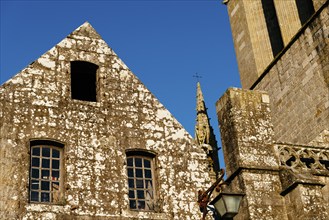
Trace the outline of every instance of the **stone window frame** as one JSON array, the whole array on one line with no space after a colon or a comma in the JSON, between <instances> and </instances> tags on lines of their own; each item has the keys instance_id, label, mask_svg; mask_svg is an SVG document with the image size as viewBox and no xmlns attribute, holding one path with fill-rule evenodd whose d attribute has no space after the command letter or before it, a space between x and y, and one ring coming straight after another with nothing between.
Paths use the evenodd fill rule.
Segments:
<instances>
[{"instance_id":1,"label":"stone window frame","mask_svg":"<svg viewBox=\"0 0 329 220\"><path fill-rule=\"evenodd\" d=\"M158 212L159 208L157 202L157 189L156 158L156 154L153 152L141 149L130 149L126 151L126 164L127 184L128 202L128 206L129 210L141 212ZM154 197L147 199L147 192L148 196L152 196L149 193L150 189L146 187L146 181L152 180L152 186L151 191ZM138 159L142 159L142 166L136 166L135 162L136 157ZM136 169L138 170L142 170L142 177L137 177ZM143 181L143 185L141 188L137 187L137 181ZM144 167L145 160L150 162L150 168ZM146 171L151 171L151 178L145 177ZM137 204L140 202L139 204L143 204L145 202L144 208L138 208ZM129 164L129 159L133 159L133 165ZM129 174L129 169L132 169L134 175ZM142 199L138 197L140 196L142 191L143 193ZM134 185L131 188L131 179ZM136 207L133 206L133 201L135 201Z\"/></svg>"},{"instance_id":2,"label":"stone window frame","mask_svg":"<svg viewBox=\"0 0 329 220\"><path fill-rule=\"evenodd\" d=\"M64 144L58 141L45 139L34 139L29 141L30 152L29 181L29 203L45 204L56 205L63 205L64 193ZM43 149L50 149L49 155L45 155L43 152ZM55 163L59 163L58 168L53 168L53 161L59 161ZM37 200L33 199L32 194L33 192L38 194ZM32 150L38 148L40 149L38 156L36 151ZM58 157L54 154L54 150L58 151L59 153ZM49 168L48 165L43 166L44 161L46 165L47 160L49 160ZM37 177L33 176L34 172L38 173ZM35 183L39 184L37 188L34 187ZM58 176L54 176L56 172L58 172ZM39 163L38 167L36 163ZM47 193L49 199L47 199ZM54 196L56 198L54 201ZM39 162L36 160L39 159Z\"/></svg>"}]
</instances>

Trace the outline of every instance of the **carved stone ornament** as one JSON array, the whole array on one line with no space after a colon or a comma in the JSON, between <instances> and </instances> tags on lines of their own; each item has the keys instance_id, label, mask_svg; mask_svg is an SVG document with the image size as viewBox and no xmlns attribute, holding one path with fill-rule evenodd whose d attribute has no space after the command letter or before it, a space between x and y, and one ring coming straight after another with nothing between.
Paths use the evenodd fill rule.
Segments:
<instances>
[{"instance_id":1,"label":"carved stone ornament","mask_svg":"<svg viewBox=\"0 0 329 220\"><path fill-rule=\"evenodd\" d=\"M329 171L329 149L318 148L306 146L301 146L282 144L277 144L276 147L280 162L280 165L295 169L309 169L314 170Z\"/></svg>"}]
</instances>

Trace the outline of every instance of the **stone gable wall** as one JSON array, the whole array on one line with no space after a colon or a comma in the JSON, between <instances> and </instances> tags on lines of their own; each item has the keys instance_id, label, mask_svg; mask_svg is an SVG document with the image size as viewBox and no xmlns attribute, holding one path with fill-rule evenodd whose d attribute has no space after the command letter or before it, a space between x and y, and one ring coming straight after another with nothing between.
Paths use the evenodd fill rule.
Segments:
<instances>
[{"instance_id":1,"label":"stone gable wall","mask_svg":"<svg viewBox=\"0 0 329 220\"><path fill-rule=\"evenodd\" d=\"M206 154L194 142L192 138L181 125L149 91L106 44L87 22L66 38L6 83L0 89L0 219L132 219L136 218L159 219L194 219L200 217L197 202L197 190L206 188L209 183L209 176L207 172ZM64 177L65 195L61 205L33 204L29 203L29 188L30 150L29 143L30 139L49 139L64 143ZM129 210L126 167L126 149L143 149L156 153L155 164L156 195L159 208L154 212L138 212ZM98 65L98 102L88 102L70 99L70 61L76 60L88 61Z\"/></svg>"}]
</instances>

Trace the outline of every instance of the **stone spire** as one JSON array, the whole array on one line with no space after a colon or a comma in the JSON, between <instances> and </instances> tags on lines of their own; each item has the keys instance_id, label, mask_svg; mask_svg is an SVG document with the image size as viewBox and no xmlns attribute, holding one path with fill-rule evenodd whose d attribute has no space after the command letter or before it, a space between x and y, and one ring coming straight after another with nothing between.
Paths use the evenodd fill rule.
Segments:
<instances>
[{"instance_id":1,"label":"stone spire","mask_svg":"<svg viewBox=\"0 0 329 220\"><path fill-rule=\"evenodd\" d=\"M197 97L196 95L197 102L196 111L197 109L197 114L195 130L195 139L200 146L206 151L208 157L209 165L209 170L213 172L211 173L216 177L219 170L218 149L217 143L213 130L212 126L210 124L210 120L207 113L207 109L205 105L203 94L201 88L201 86L199 82L197 82Z\"/></svg>"},{"instance_id":2,"label":"stone spire","mask_svg":"<svg viewBox=\"0 0 329 220\"><path fill-rule=\"evenodd\" d=\"M197 116L195 130L195 138L197 141L199 145L206 144L210 143L209 142L209 135L210 131L209 127L210 127L207 111L204 100L203 95L200 84L201 83L197 82L197 97L196 95L197 101L196 105L197 104L196 108L197 112Z\"/></svg>"}]
</instances>

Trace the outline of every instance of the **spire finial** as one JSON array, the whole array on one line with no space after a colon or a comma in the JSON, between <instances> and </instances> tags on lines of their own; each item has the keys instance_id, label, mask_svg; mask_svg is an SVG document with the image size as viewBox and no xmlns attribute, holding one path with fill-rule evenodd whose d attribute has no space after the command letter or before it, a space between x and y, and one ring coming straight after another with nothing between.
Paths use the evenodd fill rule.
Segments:
<instances>
[{"instance_id":1,"label":"spire finial","mask_svg":"<svg viewBox=\"0 0 329 220\"><path fill-rule=\"evenodd\" d=\"M196 72L194 76L193 74L194 79L195 77L198 83L199 81L199 79L203 77Z\"/></svg>"}]
</instances>

